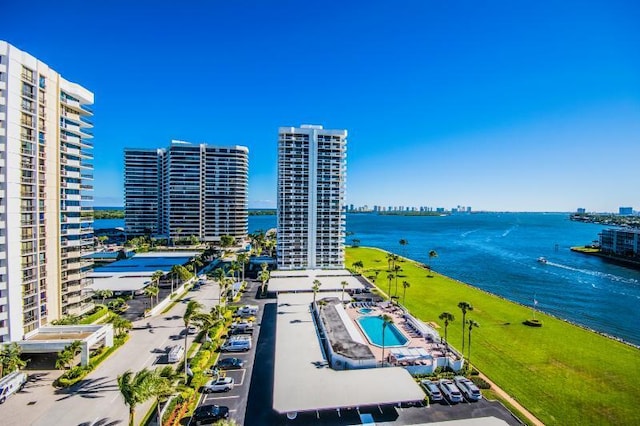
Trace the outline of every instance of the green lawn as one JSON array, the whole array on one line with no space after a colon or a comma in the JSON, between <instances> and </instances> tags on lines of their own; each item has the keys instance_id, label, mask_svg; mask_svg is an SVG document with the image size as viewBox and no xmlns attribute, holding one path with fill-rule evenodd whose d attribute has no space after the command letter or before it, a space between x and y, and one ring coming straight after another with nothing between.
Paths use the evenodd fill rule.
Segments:
<instances>
[{"instance_id":1,"label":"green lawn","mask_svg":"<svg viewBox=\"0 0 640 426\"><path fill-rule=\"evenodd\" d=\"M420 319L441 324L440 333L444 334L443 323L437 318L441 312L448 311L455 315L455 321L448 326L449 342L459 350L461 345L462 314L457 305L459 301L469 301L475 309L466 316L479 322L480 328L474 329L472 336L471 362L545 423L567 425L582 424L637 424L638 416L636 405L640 389L640 350L543 314L535 315L545 323L540 329L526 326L521 323L532 316L531 309L514 303L438 274L432 274L412 261L398 262L402 268L398 281L399 302L403 303L402 281L409 281L405 306ZM388 289L386 252L377 249L349 247L346 251L346 266L358 260L364 263L363 275L375 278L375 271L380 270L376 284L386 293ZM558 288L558 297L564 297L562 290ZM437 269L437 258L433 264ZM396 288L393 280L392 291Z\"/></svg>"}]
</instances>

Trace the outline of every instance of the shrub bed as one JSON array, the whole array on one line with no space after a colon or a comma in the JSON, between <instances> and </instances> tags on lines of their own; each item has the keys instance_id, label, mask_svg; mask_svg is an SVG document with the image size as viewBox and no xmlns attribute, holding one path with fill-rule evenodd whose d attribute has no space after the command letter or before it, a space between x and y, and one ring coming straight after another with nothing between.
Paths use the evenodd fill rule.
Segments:
<instances>
[{"instance_id":1,"label":"shrub bed","mask_svg":"<svg viewBox=\"0 0 640 426\"><path fill-rule=\"evenodd\" d=\"M86 366L75 366L65 372L57 379L53 382L53 386L66 388L75 384L81 380L92 371L107 357L125 343L129 339L129 334L114 338L114 345L109 348L102 348L97 351L97 354L91 358L89 364Z\"/></svg>"}]
</instances>

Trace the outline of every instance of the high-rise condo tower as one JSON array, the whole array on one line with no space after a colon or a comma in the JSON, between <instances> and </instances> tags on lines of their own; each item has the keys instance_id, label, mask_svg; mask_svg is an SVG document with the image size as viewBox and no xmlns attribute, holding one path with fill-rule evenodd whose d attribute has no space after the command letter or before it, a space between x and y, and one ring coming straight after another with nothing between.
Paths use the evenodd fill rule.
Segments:
<instances>
[{"instance_id":1,"label":"high-rise condo tower","mask_svg":"<svg viewBox=\"0 0 640 426\"><path fill-rule=\"evenodd\" d=\"M241 146L213 146L205 144L195 144L179 141L173 141L167 149L125 149L125 228L128 235L145 235L166 238L173 240L195 236L201 241L218 241L222 235L230 235L238 239L246 237L248 230L248 148Z\"/></svg>"},{"instance_id":2,"label":"high-rise condo tower","mask_svg":"<svg viewBox=\"0 0 640 426\"><path fill-rule=\"evenodd\" d=\"M303 125L298 128L292 127L280 127L279 132L278 157L277 232L277 260L279 269L344 269L345 214L343 208L345 200L347 130L329 130L317 125Z\"/></svg>"},{"instance_id":3,"label":"high-rise condo tower","mask_svg":"<svg viewBox=\"0 0 640 426\"><path fill-rule=\"evenodd\" d=\"M4 41L0 41L0 342L20 340L41 326L65 315L79 315L92 309L91 295L83 291L90 281L86 276L93 263L81 257L93 251L92 182L93 178L91 118L94 95L86 89L65 79L43 62Z\"/></svg>"}]
</instances>

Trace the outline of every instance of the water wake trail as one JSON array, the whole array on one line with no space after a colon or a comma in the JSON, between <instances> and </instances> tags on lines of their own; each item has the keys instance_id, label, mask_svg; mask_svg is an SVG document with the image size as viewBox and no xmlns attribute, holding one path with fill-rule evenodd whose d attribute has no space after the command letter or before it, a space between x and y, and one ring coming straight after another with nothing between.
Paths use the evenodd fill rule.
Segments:
<instances>
[{"instance_id":1,"label":"water wake trail","mask_svg":"<svg viewBox=\"0 0 640 426\"><path fill-rule=\"evenodd\" d=\"M547 262L546 265L551 266L557 267L563 269L578 272L597 277L609 279L609 280L619 282L630 284L638 284L638 280L630 278L626 278L615 275L592 270L576 268L570 266L552 262Z\"/></svg>"},{"instance_id":2,"label":"water wake trail","mask_svg":"<svg viewBox=\"0 0 640 426\"><path fill-rule=\"evenodd\" d=\"M502 235L502 237L506 237L514 230L518 227L517 225L515 226L513 226L505 231Z\"/></svg>"}]
</instances>

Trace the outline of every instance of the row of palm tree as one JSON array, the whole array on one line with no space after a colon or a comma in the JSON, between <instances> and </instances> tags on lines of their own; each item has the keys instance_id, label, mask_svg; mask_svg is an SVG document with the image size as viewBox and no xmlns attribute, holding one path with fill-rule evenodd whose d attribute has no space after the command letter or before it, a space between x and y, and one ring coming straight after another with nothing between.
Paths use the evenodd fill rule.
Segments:
<instances>
[{"instance_id":1,"label":"row of palm tree","mask_svg":"<svg viewBox=\"0 0 640 426\"><path fill-rule=\"evenodd\" d=\"M272 232L267 232L259 230L249 235L252 246L252 251L258 256L262 255L263 251L266 251L271 258L273 255L273 251L277 245L276 240L276 234Z\"/></svg>"},{"instance_id":2,"label":"row of palm tree","mask_svg":"<svg viewBox=\"0 0 640 426\"><path fill-rule=\"evenodd\" d=\"M465 327L468 327L468 339L467 343L468 351L467 361L470 365L471 340L472 330L481 326L478 322L472 319L466 319L467 312L473 311L473 307L471 303L464 301L460 301L457 306L462 312L462 347L461 352L464 356L465 338ZM444 321L445 335L444 343L447 353L449 352L448 337L447 332L449 324L455 320L455 316L451 313L446 311L439 314L439 319Z\"/></svg>"}]
</instances>

